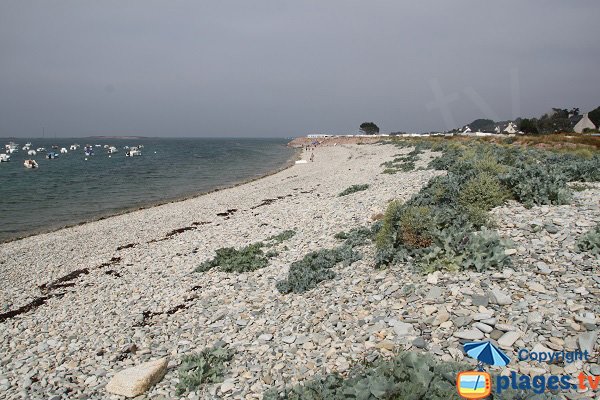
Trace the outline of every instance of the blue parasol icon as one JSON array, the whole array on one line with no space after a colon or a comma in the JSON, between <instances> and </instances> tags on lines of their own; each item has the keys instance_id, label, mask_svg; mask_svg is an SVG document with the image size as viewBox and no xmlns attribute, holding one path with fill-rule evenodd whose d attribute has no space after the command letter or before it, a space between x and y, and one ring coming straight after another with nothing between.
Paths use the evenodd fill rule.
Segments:
<instances>
[{"instance_id":1,"label":"blue parasol icon","mask_svg":"<svg viewBox=\"0 0 600 400\"><path fill-rule=\"evenodd\" d=\"M480 364L485 363L494 366L505 366L510 362L510 358L504 354L501 350L488 341L489 342L469 342L464 344L464 351L471 357L478 360Z\"/></svg>"}]
</instances>

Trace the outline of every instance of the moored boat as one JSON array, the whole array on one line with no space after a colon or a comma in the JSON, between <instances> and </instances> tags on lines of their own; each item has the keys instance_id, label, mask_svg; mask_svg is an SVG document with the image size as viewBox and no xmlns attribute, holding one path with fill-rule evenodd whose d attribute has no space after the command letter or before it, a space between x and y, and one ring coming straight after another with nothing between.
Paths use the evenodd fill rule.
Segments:
<instances>
[{"instance_id":1,"label":"moored boat","mask_svg":"<svg viewBox=\"0 0 600 400\"><path fill-rule=\"evenodd\" d=\"M10 155L6 154L0 153L0 162L8 162L10 159Z\"/></svg>"},{"instance_id":2,"label":"moored boat","mask_svg":"<svg viewBox=\"0 0 600 400\"><path fill-rule=\"evenodd\" d=\"M38 168L39 167L36 161L31 159L27 159L29 160L25 160L24 163L25 168L32 169Z\"/></svg>"}]
</instances>

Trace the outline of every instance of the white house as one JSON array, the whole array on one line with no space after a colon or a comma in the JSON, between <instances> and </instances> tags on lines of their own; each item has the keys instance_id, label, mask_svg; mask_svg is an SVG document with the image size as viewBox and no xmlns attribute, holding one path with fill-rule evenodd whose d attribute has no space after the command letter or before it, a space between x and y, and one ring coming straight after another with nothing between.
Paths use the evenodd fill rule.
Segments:
<instances>
[{"instance_id":1,"label":"white house","mask_svg":"<svg viewBox=\"0 0 600 400\"><path fill-rule=\"evenodd\" d=\"M596 127L593 122L589 119L588 114L589 113L585 113L582 117L577 123L574 127L573 130L577 133L581 133L586 129L596 129Z\"/></svg>"},{"instance_id":2,"label":"white house","mask_svg":"<svg viewBox=\"0 0 600 400\"><path fill-rule=\"evenodd\" d=\"M509 122L509 123L505 129L503 131L504 133L513 134L518 132L518 130L517 126L513 122Z\"/></svg>"}]
</instances>

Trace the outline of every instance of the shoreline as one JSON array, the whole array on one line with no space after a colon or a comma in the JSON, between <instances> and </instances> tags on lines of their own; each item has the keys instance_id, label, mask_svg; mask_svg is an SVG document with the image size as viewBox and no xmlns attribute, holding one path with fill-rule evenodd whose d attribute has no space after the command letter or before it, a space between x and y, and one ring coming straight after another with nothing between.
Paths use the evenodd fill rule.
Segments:
<instances>
[{"instance_id":1,"label":"shoreline","mask_svg":"<svg viewBox=\"0 0 600 400\"><path fill-rule=\"evenodd\" d=\"M398 148L392 144L317 146L314 162L299 164L258 180L183 201L159 206L0 246L0 313L5 336L0 335L1 390L10 398L55 398L123 399L107 394L106 383L120 371L151 360L168 359L167 375L143 397L152 399L181 398L176 391L182 359L219 343L232 350L233 356L222 383L205 385L189 398L234 398L261 399L267 390L284 388L331 373L345 374L368 356L389 358L398 350L426 352L443 361L468 361L461 348L465 340L498 339L510 332L515 338L504 350L546 347L556 350L576 350L584 340L593 349L598 338L589 335L596 326L596 312L600 291L591 270L600 267L597 260L574 251L577 238L600 221L597 205L600 183L575 192L572 205L526 207L513 201L492 210L501 237L515 242L510 250L515 264L502 270L435 271L427 276L404 262L376 269L374 243L368 241L357 249L363 256L347 267L341 263L332 267L336 279L322 281L309 292L282 294L276 284L287 277L290 266L312 252L340 247L339 232L371 225L393 200L406 201L442 172L425 168L438 154L424 149L411 172L383 173L386 162L408 154L412 148ZM271 248L275 254L264 267L249 272L229 273L216 268L197 273L197 267L212 259L220 248L250 246L290 231L295 232ZM544 374L548 367L531 361L511 365L522 374ZM344 196L338 195L351 186L368 184L367 189ZM568 369L553 364L553 374L570 374Z\"/></svg>"},{"instance_id":2,"label":"shoreline","mask_svg":"<svg viewBox=\"0 0 600 400\"><path fill-rule=\"evenodd\" d=\"M299 148L294 148L295 153L280 167L269 171L264 174L222 186L218 186L209 190L185 195L137 206L121 209L91 217L79 222L70 223L63 225L37 229L26 233L21 236L5 239L0 239L0 245L6 244L44 234L53 233L65 229L81 226L90 223L105 220L110 218L129 214L133 212L145 210L156 207L184 201L220 191L236 187L265 178L287 169L293 166L296 160L301 158L303 150Z\"/></svg>"}]
</instances>

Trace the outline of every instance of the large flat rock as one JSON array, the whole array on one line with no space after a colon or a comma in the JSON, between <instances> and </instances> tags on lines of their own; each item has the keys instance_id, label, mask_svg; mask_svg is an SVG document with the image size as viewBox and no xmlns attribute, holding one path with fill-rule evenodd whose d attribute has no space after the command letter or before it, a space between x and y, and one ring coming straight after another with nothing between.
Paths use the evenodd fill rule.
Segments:
<instances>
[{"instance_id":1,"label":"large flat rock","mask_svg":"<svg viewBox=\"0 0 600 400\"><path fill-rule=\"evenodd\" d=\"M119 372L110 380L105 389L110 393L129 397L135 397L146 392L150 388L161 380L164 376L167 370L168 358L161 358L161 359L150 361L131 368L126 369Z\"/></svg>"}]
</instances>

